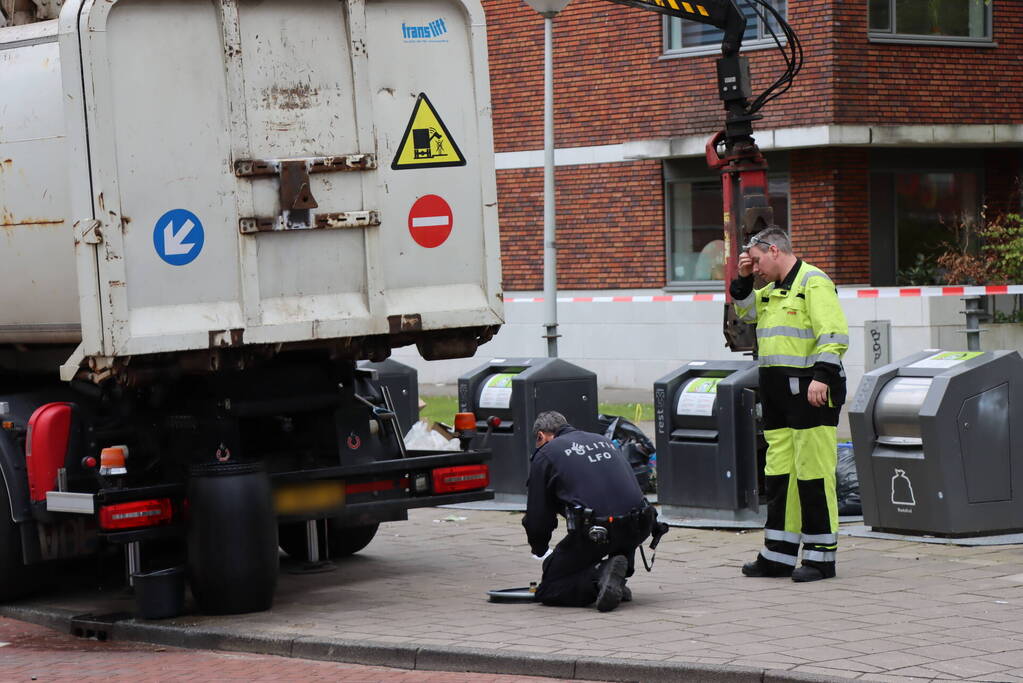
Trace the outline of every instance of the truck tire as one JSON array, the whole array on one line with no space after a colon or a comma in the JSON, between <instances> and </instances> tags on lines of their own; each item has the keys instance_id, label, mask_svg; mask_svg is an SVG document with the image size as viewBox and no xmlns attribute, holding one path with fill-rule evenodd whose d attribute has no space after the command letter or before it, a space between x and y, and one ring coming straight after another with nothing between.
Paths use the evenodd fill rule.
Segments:
<instances>
[{"instance_id":1,"label":"truck tire","mask_svg":"<svg viewBox=\"0 0 1023 683\"><path fill-rule=\"evenodd\" d=\"M21 536L19 526L11 519L9 495L2 478L0 478L0 602L5 602L19 598L34 591L39 585L36 574L29 572L29 568L23 564Z\"/></svg>"},{"instance_id":2,"label":"truck tire","mask_svg":"<svg viewBox=\"0 0 1023 683\"><path fill-rule=\"evenodd\" d=\"M269 478L262 463L212 463L191 467L189 482L188 565L192 591L201 612L207 614L235 614L267 610L271 607L279 570L277 527Z\"/></svg>"},{"instance_id":3,"label":"truck tire","mask_svg":"<svg viewBox=\"0 0 1023 683\"><path fill-rule=\"evenodd\" d=\"M367 546L375 536L379 527L379 523L361 526L342 526L337 518L330 518L328 522L328 546L327 559L338 559L355 554ZM280 524L279 533L280 547L292 558L305 562L309 560L306 539L306 527L304 522Z\"/></svg>"}]
</instances>

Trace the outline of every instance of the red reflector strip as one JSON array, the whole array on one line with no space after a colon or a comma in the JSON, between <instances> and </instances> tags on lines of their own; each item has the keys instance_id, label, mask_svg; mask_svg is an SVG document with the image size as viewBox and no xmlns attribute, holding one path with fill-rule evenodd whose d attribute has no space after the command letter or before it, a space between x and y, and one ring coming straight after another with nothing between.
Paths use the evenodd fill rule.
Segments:
<instances>
[{"instance_id":1,"label":"red reflector strip","mask_svg":"<svg viewBox=\"0 0 1023 683\"><path fill-rule=\"evenodd\" d=\"M107 530L114 530L161 525L172 520L173 510L170 499L154 499L156 500L138 501L107 506L103 506L100 510L100 528Z\"/></svg>"},{"instance_id":2,"label":"red reflector strip","mask_svg":"<svg viewBox=\"0 0 1023 683\"><path fill-rule=\"evenodd\" d=\"M408 488L408 477L397 480L389 480L355 483L350 483L346 485L346 494L353 494L391 490L398 488Z\"/></svg>"},{"instance_id":3,"label":"red reflector strip","mask_svg":"<svg viewBox=\"0 0 1023 683\"><path fill-rule=\"evenodd\" d=\"M487 465L473 465L438 468L432 471L433 493L446 493L486 488L489 484L489 469Z\"/></svg>"}]
</instances>

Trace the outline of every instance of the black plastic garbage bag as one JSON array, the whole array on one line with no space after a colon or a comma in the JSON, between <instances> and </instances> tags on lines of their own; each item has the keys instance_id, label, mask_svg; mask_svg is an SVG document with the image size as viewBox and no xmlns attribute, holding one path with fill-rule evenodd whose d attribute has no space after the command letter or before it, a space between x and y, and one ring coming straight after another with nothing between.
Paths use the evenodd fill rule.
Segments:
<instances>
[{"instance_id":1,"label":"black plastic garbage bag","mask_svg":"<svg viewBox=\"0 0 1023 683\"><path fill-rule=\"evenodd\" d=\"M838 442L836 475L837 479L837 490L838 512L840 516L862 515L862 509L858 479L853 450L851 442Z\"/></svg>"},{"instance_id":2,"label":"black plastic garbage bag","mask_svg":"<svg viewBox=\"0 0 1023 683\"><path fill-rule=\"evenodd\" d=\"M654 443L633 423L623 417L611 415L600 414L598 418L602 433L611 440L621 451L632 467L638 483L644 493L654 493L656 489L656 474L654 465L656 456Z\"/></svg>"}]
</instances>

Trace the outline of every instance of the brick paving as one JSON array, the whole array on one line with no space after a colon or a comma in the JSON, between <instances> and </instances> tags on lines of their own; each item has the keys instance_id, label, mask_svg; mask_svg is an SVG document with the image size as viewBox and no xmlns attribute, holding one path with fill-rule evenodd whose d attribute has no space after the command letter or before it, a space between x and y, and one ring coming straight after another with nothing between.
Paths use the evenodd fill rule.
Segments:
<instances>
[{"instance_id":1,"label":"brick paving","mask_svg":"<svg viewBox=\"0 0 1023 683\"><path fill-rule=\"evenodd\" d=\"M654 573L639 572L630 582L635 600L612 612L486 602L487 589L524 585L538 578L539 566L526 547L518 513L430 508L412 512L410 521L382 525L380 534L364 552L339 563L335 573L308 575L282 573L275 606L270 612L230 617L191 616L151 623L259 635L297 643L316 638L439 649L464 648L505 655L592 658L698 667L691 680L700 680L699 667L742 667L779 676L815 675L826 678L880 681L945 680L1023 681L1023 546L966 547L841 536L838 579L799 585L787 579L751 579L739 575L738 565L753 557L762 540L760 532L673 529L659 547ZM130 601L79 593L34 599L21 606L95 613L131 608Z\"/></svg>"},{"instance_id":2,"label":"brick paving","mask_svg":"<svg viewBox=\"0 0 1023 683\"><path fill-rule=\"evenodd\" d=\"M527 676L414 671L329 662L320 662L268 655L199 651L124 642L104 642L78 638L37 625L0 618L0 681L153 681L157 680L246 681L336 681L348 683L555 683L554 679Z\"/></svg>"}]
</instances>

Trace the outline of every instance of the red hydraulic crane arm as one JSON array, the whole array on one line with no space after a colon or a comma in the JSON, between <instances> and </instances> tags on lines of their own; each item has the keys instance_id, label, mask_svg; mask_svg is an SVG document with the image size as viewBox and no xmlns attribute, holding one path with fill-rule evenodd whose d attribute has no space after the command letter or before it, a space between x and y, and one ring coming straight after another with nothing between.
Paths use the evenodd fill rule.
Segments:
<instances>
[{"instance_id":1,"label":"red hydraulic crane arm","mask_svg":"<svg viewBox=\"0 0 1023 683\"><path fill-rule=\"evenodd\" d=\"M761 118L758 112L762 105L786 91L801 65L802 54L798 39L780 14L764 0L744 0L769 26L768 13L787 38L786 46L770 31L785 56L786 71L751 103L752 91L748 60L739 54L747 21L736 0L608 0L613 2L714 26L723 30L722 55L717 61L718 94L726 111L724 130L714 135L706 147L707 164L720 172L722 177L726 299L724 329L727 346L734 351L747 351L755 349L755 330L736 318L728 292L728 285L736 275L740 245L757 232L773 223L773 212L768 201L767 164L753 138L752 122Z\"/></svg>"}]
</instances>

